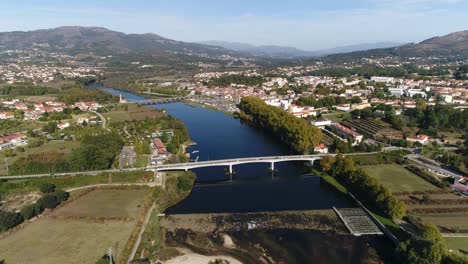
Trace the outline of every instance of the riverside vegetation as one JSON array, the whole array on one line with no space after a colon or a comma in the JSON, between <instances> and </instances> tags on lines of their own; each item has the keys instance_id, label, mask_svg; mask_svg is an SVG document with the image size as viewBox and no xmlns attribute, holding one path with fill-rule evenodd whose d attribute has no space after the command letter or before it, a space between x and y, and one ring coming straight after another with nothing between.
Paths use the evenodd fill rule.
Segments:
<instances>
[{"instance_id":1,"label":"riverside vegetation","mask_svg":"<svg viewBox=\"0 0 468 264\"><path fill-rule=\"evenodd\" d=\"M322 133L319 128L312 126L304 119L297 118L293 115L277 107L267 105L263 100L253 97L243 97L239 105L240 112L239 117L245 120L250 121L254 124L269 132L276 138L288 145L293 152L298 153L310 153L314 151L314 147L318 145L322 139Z\"/></svg>"}]
</instances>

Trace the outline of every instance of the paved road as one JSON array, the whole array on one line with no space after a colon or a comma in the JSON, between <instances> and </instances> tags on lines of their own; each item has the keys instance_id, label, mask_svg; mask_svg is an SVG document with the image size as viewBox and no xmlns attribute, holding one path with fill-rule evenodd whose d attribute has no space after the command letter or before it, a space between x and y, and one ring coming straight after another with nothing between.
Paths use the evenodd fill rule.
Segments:
<instances>
[{"instance_id":1,"label":"paved road","mask_svg":"<svg viewBox=\"0 0 468 264\"><path fill-rule=\"evenodd\" d=\"M419 155L407 155L406 157L410 160L423 166L430 170L437 172L440 176L445 177L461 177L464 176L455 172L450 171L439 166L418 159Z\"/></svg>"},{"instance_id":2,"label":"paved road","mask_svg":"<svg viewBox=\"0 0 468 264\"><path fill-rule=\"evenodd\" d=\"M105 117L101 114L95 111L92 112L95 113L101 120L102 124L102 128L105 129L106 129L107 125L107 121Z\"/></svg>"}]
</instances>

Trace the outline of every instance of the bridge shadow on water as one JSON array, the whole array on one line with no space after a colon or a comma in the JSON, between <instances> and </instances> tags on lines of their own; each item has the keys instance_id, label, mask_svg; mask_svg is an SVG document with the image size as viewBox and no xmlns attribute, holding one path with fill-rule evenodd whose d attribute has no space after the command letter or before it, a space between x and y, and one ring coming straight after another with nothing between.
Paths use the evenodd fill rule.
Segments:
<instances>
[{"instance_id":1,"label":"bridge shadow on water","mask_svg":"<svg viewBox=\"0 0 468 264\"><path fill-rule=\"evenodd\" d=\"M190 196L180 203L166 210L167 214L215 213L230 213L299 210L324 209L330 209L334 206L338 208L351 207L355 205L340 194L330 189L328 185L322 183L320 177L312 175L301 175L296 172L291 174L291 168L294 164L288 162L277 166L273 176L267 164L248 164L236 166L232 182L223 167L194 169L197 176L197 181Z\"/></svg>"}]
</instances>

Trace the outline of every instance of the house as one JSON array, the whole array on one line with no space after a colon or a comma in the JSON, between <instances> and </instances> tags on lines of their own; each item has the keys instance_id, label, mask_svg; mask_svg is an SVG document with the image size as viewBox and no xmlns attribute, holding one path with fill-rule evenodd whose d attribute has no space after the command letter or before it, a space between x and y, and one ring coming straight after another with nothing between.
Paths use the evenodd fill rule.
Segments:
<instances>
[{"instance_id":1,"label":"house","mask_svg":"<svg viewBox=\"0 0 468 264\"><path fill-rule=\"evenodd\" d=\"M62 123L64 122L61 122L57 124L57 128L62 129L68 128L70 125L68 122Z\"/></svg>"},{"instance_id":2,"label":"house","mask_svg":"<svg viewBox=\"0 0 468 264\"><path fill-rule=\"evenodd\" d=\"M392 96L399 97L400 97L405 94L405 92L403 88L388 88L388 89Z\"/></svg>"},{"instance_id":3,"label":"house","mask_svg":"<svg viewBox=\"0 0 468 264\"><path fill-rule=\"evenodd\" d=\"M14 117L14 113L10 112L0 112L0 119L13 119Z\"/></svg>"},{"instance_id":4,"label":"house","mask_svg":"<svg viewBox=\"0 0 468 264\"><path fill-rule=\"evenodd\" d=\"M326 147L323 143L321 144L320 144L314 148L314 152L322 154L328 154L328 147Z\"/></svg>"},{"instance_id":5,"label":"house","mask_svg":"<svg viewBox=\"0 0 468 264\"><path fill-rule=\"evenodd\" d=\"M460 192L466 195L468 195L468 178L466 177L456 177L453 184L449 187L454 190Z\"/></svg>"},{"instance_id":6,"label":"house","mask_svg":"<svg viewBox=\"0 0 468 264\"><path fill-rule=\"evenodd\" d=\"M27 120L36 120L40 118L43 113L42 111L38 110L26 110L24 113L24 119Z\"/></svg>"},{"instance_id":7,"label":"house","mask_svg":"<svg viewBox=\"0 0 468 264\"><path fill-rule=\"evenodd\" d=\"M361 110L372 106L370 105L372 104L368 103L362 102L364 103L353 104L351 105L351 109L354 110L358 109Z\"/></svg>"},{"instance_id":8,"label":"house","mask_svg":"<svg viewBox=\"0 0 468 264\"><path fill-rule=\"evenodd\" d=\"M14 133L1 137L0 138L0 149L12 148L13 147L27 145L27 136L21 133Z\"/></svg>"},{"instance_id":9,"label":"house","mask_svg":"<svg viewBox=\"0 0 468 264\"><path fill-rule=\"evenodd\" d=\"M351 110L351 108L350 104L340 104L342 105L337 105L335 106L336 110L347 112Z\"/></svg>"},{"instance_id":10,"label":"house","mask_svg":"<svg viewBox=\"0 0 468 264\"><path fill-rule=\"evenodd\" d=\"M318 127L322 129L326 126L328 126L332 124L331 120L323 119L319 119L317 120L311 121L311 124Z\"/></svg>"},{"instance_id":11,"label":"house","mask_svg":"<svg viewBox=\"0 0 468 264\"><path fill-rule=\"evenodd\" d=\"M429 139L430 138L426 135L420 134L414 137L407 137L406 140L410 142L417 142L423 145L427 144Z\"/></svg>"},{"instance_id":12,"label":"house","mask_svg":"<svg viewBox=\"0 0 468 264\"><path fill-rule=\"evenodd\" d=\"M427 94L423 91L420 89L408 89L404 91L406 96L411 98L416 95L421 95L422 98L426 98L427 96Z\"/></svg>"},{"instance_id":13,"label":"house","mask_svg":"<svg viewBox=\"0 0 468 264\"><path fill-rule=\"evenodd\" d=\"M333 123L331 126L336 133L341 137L344 139L346 139L350 138L353 140L352 144L353 146L357 145L361 143L363 139L363 135L353 130L338 123Z\"/></svg>"}]
</instances>

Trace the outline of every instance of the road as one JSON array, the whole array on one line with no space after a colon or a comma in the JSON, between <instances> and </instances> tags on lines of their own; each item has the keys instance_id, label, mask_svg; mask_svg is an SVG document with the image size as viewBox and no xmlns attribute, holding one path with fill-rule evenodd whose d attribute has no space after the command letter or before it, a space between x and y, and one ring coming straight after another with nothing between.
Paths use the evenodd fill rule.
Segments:
<instances>
[{"instance_id":1,"label":"road","mask_svg":"<svg viewBox=\"0 0 468 264\"><path fill-rule=\"evenodd\" d=\"M102 128L105 129L106 129L107 125L107 121L105 117L101 114L95 111L92 112L95 113L101 120L102 124Z\"/></svg>"},{"instance_id":2,"label":"road","mask_svg":"<svg viewBox=\"0 0 468 264\"><path fill-rule=\"evenodd\" d=\"M427 162L421 161L423 160L418 159L419 155L413 154L405 156L408 158L408 159L425 167L430 170L437 172L440 176L445 177L462 177L463 175L453 172L436 165Z\"/></svg>"}]
</instances>

